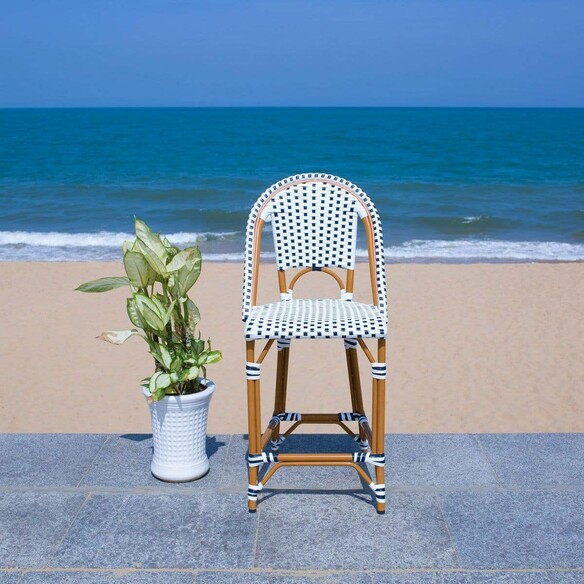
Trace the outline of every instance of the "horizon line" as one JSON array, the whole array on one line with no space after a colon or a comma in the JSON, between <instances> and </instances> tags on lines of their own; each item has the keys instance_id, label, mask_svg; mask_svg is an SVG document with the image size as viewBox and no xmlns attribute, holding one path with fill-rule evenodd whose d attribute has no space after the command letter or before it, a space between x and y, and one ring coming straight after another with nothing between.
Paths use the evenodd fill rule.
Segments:
<instances>
[{"instance_id":1,"label":"horizon line","mask_svg":"<svg viewBox=\"0 0 584 584\"><path fill-rule=\"evenodd\" d=\"M413 105L409 106L401 105L260 105L256 106L246 105L148 105L90 105L68 106L0 106L0 110L70 110L93 109L502 109L584 109L584 105L578 106L559 105L551 106L525 105L424 105Z\"/></svg>"}]
</instances>

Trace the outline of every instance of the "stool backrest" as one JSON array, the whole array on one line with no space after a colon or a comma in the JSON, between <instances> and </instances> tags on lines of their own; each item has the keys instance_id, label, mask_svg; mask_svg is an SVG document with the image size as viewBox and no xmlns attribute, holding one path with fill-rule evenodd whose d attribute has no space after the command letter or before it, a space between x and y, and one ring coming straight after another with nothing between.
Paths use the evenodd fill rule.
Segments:
<instances>
[{"instance_id":1,"label":"stool backrest","mask_svg":"<svg viewBox=\"0 0 584 584\"><path fill-rule=\"evenodd\" d=\"M339 268L353 270L355 265L358 219L362 220L365 228L374 302L385 315L387 308L383 242L381 224L377 210L367 195L355 185L344 179L331 175L315 173L308 173L288 177L273 185L260 196L253 207L248 220L246 234L243 304L243 319L245 320L255 302L259 261L261 234L264 224L271 221L277 267L280 271L292 268Z\"/></svg>"}]
</instances>

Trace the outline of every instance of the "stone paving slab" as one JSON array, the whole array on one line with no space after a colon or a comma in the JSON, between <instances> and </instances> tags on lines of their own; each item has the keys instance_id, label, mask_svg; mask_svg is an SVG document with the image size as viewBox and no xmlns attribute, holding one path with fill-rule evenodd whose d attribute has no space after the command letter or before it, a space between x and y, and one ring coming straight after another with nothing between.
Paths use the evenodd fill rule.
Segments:
<instances>
[{"instance_id":1,"label":"stone paving slab","mask_svg":"<svg viewBox=\"0 0 584 584\"><path fill-rule=\"evenodd\" d=\"M80 434L0 434L0 486L8 485L37 486L76 486L90 466L109 435L103 434L84 435Z\"/></svg>"},{"instance_id":2,"label":"stone paving slab","mask_svg":"<svg viewBox=\"0 0 584 584\"><path fill-rule=\"evenodd\" d=\"M194 490L217 489L220 483L227 447L230 437L218 435L207 438L207 452L211 465L209 473L201 480L172 484L158 480L150 473L150 465L152 457L152 435L134 435L110 436L103 446L93 462L91 467L84 476L81 482L81 486L96 486L120 488L137 488L142 487L163 488L167 490Z\"/></svg>"},{"instance_id":3,"label":"stone paving slab","mask_svg":"<svg viewBox=\"0 0 584 584\"><path fill-rule=\"evenodd\" d=\"M245 573L225 572L213 572L201 573L196 576L195 584L262 584L266 583L275 584L337 584L342 582L353 584L373 584L373 578L370 574L349 573L320 575L316 574L310 575L301 575L281 573L273 573L265 572L249 572Z\"/></svg>"},{"instance_id":4,"label":"stone paving slab","mask_svg":"<svg viewBox=\"0 0 584 584\"><path fill-rule=\"evenodd\" d=\"M549 584L548 575L544 572L490 572L486 573L476 572L457 573L431 572L426 573L406 574L375 574L374 584Z\"/></svg>"},{"instance_id":5,"label":"stone paving slab","mask_svg":"<svg viewBox=\"0 0 584 584\"><path fill-rule=\"evenodd\" d=\"M584 492L522 491L524 492L446 493L440 495L441 504L453 538L462 567L491 569L502 568L512 569L521 568L575 568L584 566Z\"/></svg>"},{"instance_id":6,"label":"stone paving slab","mask_svg":"<svg viewBox=\"0 0 584 584\"><path fill-rule=\"evenodd\" d=\"M0 570L0 584L107 584L111 583L132 584L259 584L267 583L280 584L384 584L582 584L584 580L584 571L439 571L373 572L311 572L305 573L258 570L248 571L239 571L225 570L220 571L144 570L70 570L66 571L54 570L41 570L22 572L5 572Z\"/></svg>"},{"instance_id":7,"label":"stone paving slab","mask_svg":"<svg viewBox=\"0 0 584 584\"><path fill-rule=\"evenodd\" d=\"M386 485L401 488L411 489L429 487L455 489L496 487L500 485L491 465L473 436L467 435L446 435L434 434L432 435L389 435L385 437L386 471Z\"/></svg>"},{"instance_id":8,"label":"stone paving slab","mask_svg":"<svg viewBox=\"0 0 584 584\"><path fill-rule=\"evenodd\" d=\"M188 496L174 495L95 495L89 498L51 560L50 565L55 567L124 568L251 568L258 517L248 513L244 495L203 493Z\"/></svg>"},{"instance_id":9,"label":"stone paving slab","mask_svg":"<svg viewBox=\"0 0 584 584\"><path fill-rule=\"evenodd\" d=\"M476 436L494 467L495 471L505 486L534 488L553 487L584 487L584 434L493 434Z\"/></svg>"},{"instance_id":10,"label":"stone paving slab","mask_svg":"<svg viewBox=\"0 0 584 584\"><path fill-rule=\"evenodd\" d=\"M64 536L86 498L85 494L69 493L0 492L0 566L5 568L16 567L37 567L44 566L54 550Z\"/></svg>"},{"instance_id":11,"label":"stone paving slab","mask_svg":"<svg viewBox=\"0 0 584 584\"><path fill-rule=\"evenodd\" d=\"M43 572L25 573L18 584L140 584L194 584L195 575L190 572L155 572L141 571L128 574L121 572L106 571L98 572L77 571L63 572Z\"/></svg>"},{"instance_id":12,"label":"stone paving slab","mask_svg":"<svg viewBox=\"0 0 584 584\"><path fill-rule=\"evenodd\" d=\"M22 581L22 573L4 572L0 572L0 584L20 584Z\"/></svg>"},{"instance_id":13,"label":"stone paving slab","mask_svg":"<svg viewBox=\"0 0 584 584\"><path fill-rule=\"evenodd\" d=\"M387 501L388 515L376 515L369 496L364 498L346 494L286 494L263 501L261 511L261 537L257 542L256 567L278 569L297 569L300 565L304 570L364 569L368 569L457 567L455 552L439 507L434 495L401 493L390 495Z\"/></svg>"},{"instance_id":14,"label":"stone paving slab","mask_svg":"<svg viewBox=\"0 0 584 584\"><path fill-rule=\"evenodd\" d=\"M370 493L352 469L287 467L274 475L261 496L257 515L246 512L246 441L244 436L212 436L208 442L212 472L198 481L178 485L161 482L150 475L151 443L150 435L0 435L0 584L19 582L124 582L130 584L168 582L301 583L482 584L584 584L584 434L524 435L388 435L386 439L388 501L386 516L377 516ZM298 435L285 442L282 451L351 451L356 445L345 435Z\"/></svg>"},{"instance_id":15,"label":"stone paving slab","mask_svg":"<svg viewBox=\"0 0 584 584\"><path fill-rule=\"evenodd\" d=\"M549 572L549 577L551 584L584 584L584 571L574 572Z\"/></svg>"}]
</instances>

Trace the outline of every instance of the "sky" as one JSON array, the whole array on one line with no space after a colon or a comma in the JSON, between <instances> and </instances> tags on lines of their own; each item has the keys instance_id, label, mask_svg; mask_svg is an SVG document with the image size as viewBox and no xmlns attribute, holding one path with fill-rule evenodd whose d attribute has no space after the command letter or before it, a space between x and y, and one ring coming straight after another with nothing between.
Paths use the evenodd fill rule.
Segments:
<instances>
[{"instance_id":1,"label":"sky","mask_svg":"<svg viewBox=\"0 0 584 584\"><path fill-rule=\"evenodd\" d=\"M293 106L584 107L584 0L217 0L0 0L0 107L139 107L162 106Z\"/></svg>"}]
</instances>

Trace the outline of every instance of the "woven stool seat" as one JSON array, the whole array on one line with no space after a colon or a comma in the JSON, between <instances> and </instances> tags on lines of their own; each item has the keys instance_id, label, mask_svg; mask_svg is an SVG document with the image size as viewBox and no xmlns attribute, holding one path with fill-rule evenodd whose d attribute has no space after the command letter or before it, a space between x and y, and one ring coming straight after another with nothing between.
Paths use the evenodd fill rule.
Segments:
<instances>
[{"instance_id":1,"label":"woven stool seat","mask_svg":"<svg viewBox=\"0 0 584 584\"><path fill-rule=\"evenodd\" d=\"M245 324L245 339L288 339L311 338L384 338L387 334L387 320L377 307L373 305L337 299L292 299L253 307Z\"/></svg>"}]
</instances>

